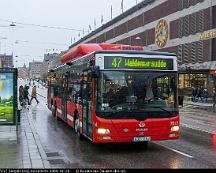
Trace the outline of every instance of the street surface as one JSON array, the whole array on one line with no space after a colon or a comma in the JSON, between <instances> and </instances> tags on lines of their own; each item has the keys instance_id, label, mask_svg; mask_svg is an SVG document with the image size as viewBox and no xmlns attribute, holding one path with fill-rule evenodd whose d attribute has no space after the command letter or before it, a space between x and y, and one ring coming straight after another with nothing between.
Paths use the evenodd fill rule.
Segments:
<instances>
[{"instance_id":1,"label":"street surface","mask_svg":"<svg viewBox=\"0 0 216 173\"><path fill-rule=\"evenodd\" d=\"M181 136L179 140L173 141L150 142L147 150L143 148L139 145L133 144L93 144L88 140L79 140L72 129L68 125L61 121L57 121L51 114L46 105L46 95L47 89L41 86L37 89L39 102L38 106L35 100L34 100L28 110L24 110L31 116L37 133L48 160L52 168L216 168L216 141L212 140L216 131L216 117L215 113L203 110L195 109L189 107L185 108L180 108L181 118Z\"/></svg>"}]
</instances>

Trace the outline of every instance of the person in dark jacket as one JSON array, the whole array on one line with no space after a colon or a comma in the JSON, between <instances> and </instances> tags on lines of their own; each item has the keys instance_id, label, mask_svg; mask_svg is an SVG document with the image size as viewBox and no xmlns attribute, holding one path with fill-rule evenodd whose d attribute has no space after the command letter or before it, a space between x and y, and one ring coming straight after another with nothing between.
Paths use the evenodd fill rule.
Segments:
<instances>
[{"instance_id":1,"label":"person in dark jacket","mask_svg":"<svg viewBox=\"0 0 216 173\"><path fill-rule=\"evenodd\" d=\"M21 85L19 88L19 97L20 105L23 106L24 92L24 87Z\"/></svg>"},{"instance_id":2,"label":"person in dark jacket","mask_svg":"<svg viewBox=\"0 0 216 173\"><path fill-rule=\"evenodd\" d=\"M214 88L213 91L213 110L215 113L216 109L215 111L216 103L216 88Z\"/></svg>"},{"instance_id":3,"label":"person in dark jacket","mask_svg":"<svg viewBox=\"0 0 216 173\"><path fill-rule=\"evenodd\" d=\"M192 93L192 102L196 102L197 97L198 93L198 89L197 88L193 88Z\"/></svg>"},{"instance_id":4,"label":"person in dark jacket","mask_svg":"<svg viewBox=\"0 0 216 173\"><path fill-rule=\"evenodd\" d=\"M181 105L183 107L184 94L183 89L179 88L178 91L178 101L179 105Z\"/></svg>"},{"instance_id":5,"label":"person in dark jacket","mask_svg":"<svg viewBox=\"0 0 216 173\"><path fill-rule=\"evenodd\" d=\"M198 92L197 97L199 101L199 97L202 102L203 94L203 88L200 88L199 90L198 88Z\"/></svg>"},{"instance_id":6,"label":"person in dark jacket","mask_svg":"<svg viewBox=\"0 0 216 173\"><path fill-rule=\"evenodd\" d=\"M204 89L203 92L204 103L207 103L208 101L208 96L209 94L207 89Z\"/></svg>"},{"instance_id":7,"label":"person in dark jacket","mask_svg":"<svg viewBox=\"0 0 216 173\"><path fill-rule=\"evenodd\" d=\"M29 86L25 85L24 90L24 99L28 101L28 105L30 105L29 96L28 98L29 94L29 90L28 92Z\"/></svg>"}]
</instances>

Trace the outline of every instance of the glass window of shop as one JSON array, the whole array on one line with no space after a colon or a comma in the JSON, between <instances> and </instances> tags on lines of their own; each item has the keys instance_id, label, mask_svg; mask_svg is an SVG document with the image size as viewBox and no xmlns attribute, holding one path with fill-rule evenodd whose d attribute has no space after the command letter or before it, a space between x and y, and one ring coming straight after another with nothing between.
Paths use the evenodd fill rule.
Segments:
<instances>
[{"instance_id":1,"label":"glass window of shop","mask_svg":"<svg viewBox=\"0 0 216 173\"><path fill-rule=\"evenodd\" d=\"M189 94L190 94L190 90L193 88L205 88L207 87L208 75L209 74L179 74L179 88L184 89L185 94ZM187 92L188 90L188 93Z\"/></svg>"}]
</instances>

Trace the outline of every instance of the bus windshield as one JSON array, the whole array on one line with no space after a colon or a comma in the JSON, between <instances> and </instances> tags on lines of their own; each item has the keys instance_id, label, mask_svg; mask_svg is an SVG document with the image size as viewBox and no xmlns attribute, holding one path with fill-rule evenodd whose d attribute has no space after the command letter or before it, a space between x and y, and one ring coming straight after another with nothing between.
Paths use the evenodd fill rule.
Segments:
<instances>
[{"instance_id":1,"label":"bus windshield","mask_svg":"<svg viewBox=\"0 0 216 173\"><path fill-rule=\"evenodd\" d=\"M147 72L141 71L137 72L131 71L101 71L97 87L97 95L96 114L101 117L108 118L134 118L138 119L163 117L171 117L176 116L178 112L177 103L177 73L169 72Z\"/></svg>"}]
</instances>

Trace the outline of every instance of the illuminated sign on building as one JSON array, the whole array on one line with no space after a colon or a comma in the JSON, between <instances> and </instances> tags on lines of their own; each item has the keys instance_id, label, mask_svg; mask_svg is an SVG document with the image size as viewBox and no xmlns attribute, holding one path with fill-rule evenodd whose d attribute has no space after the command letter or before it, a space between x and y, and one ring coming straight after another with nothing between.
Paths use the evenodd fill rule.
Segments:
<instances>
[{"instance_id":1,"label":"illuminated sign on building","mask_svg":"<svg viewBox=\"0 0 216 173\"><path fill-rule=\"evenodd\" d=\"M204 40L214 38L216 37L216 31L206 31L204 32L199 34L199 38L200 40Z\"/></svg>"}]
</instances>

